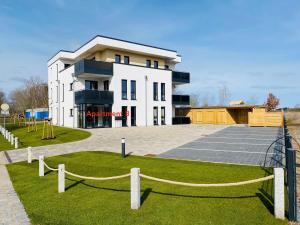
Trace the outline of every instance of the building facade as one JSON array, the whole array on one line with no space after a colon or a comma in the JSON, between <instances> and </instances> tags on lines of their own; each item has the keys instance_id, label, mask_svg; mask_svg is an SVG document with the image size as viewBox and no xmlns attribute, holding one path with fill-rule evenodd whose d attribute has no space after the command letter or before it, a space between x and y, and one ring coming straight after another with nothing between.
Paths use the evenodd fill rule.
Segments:
<instances>
[{"instance_id":1,"label":"building facade","mask_svg":"<svg viewBox=\"0 0 300 225\"><path fill-rule=\"evenodd\" d=\"M61 126L85 128L106 127L146 126L159 125L170 125L174 123L182 123L184 119L175 117L175 108L190 105L189 95L175 95L175 86L190 83L190 73L175 71L175 65L181 62L181 56L175 51L137 43L101 36L96 36L73 52L61 50L48 61L49 118L53 119L53 124Z\"/></svg>"}]
</instances>

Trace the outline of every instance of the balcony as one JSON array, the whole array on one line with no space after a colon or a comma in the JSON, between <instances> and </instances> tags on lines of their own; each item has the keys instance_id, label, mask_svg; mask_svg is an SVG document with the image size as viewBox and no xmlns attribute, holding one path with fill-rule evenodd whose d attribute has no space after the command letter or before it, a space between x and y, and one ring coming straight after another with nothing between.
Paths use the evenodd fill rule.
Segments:
<instances>
[{"instance_id":1,"label":"balcony","mask_svg":"<svg viewBox=\"0 0 300 225\"><path fill-rule=\"evenodd\" d=\"M190 96L188 95L172 95L172 104L175 105L190 105Z\"/></svg>"},{"instance_id":2,"label":"balcony","mask_svg":"<svg viewBox=\"0 0 300 225\"><path fill-rule=\"evenodd\" d=\"M83 59L76 63L75 64L75 76L86 77L96 76L109 77L113 76L113 63L107 62L91 60Z\"/></svg>"},{"instance_id":3,"label":"balcony","mask_svg":"<svg viewBox=\"0 0 300 225\"><path fill-rule=\"evenodd\" d=\"M75 103L78 104L113 104L114 100L112 91L107 91L89 90L83 90L75 92Z\"/></svg>"},{"instance_id":4,"label":"balcony","mask_svg":"<svg viewBox=\"0 0 300 225\"><path fill-rule=\"evenodd\" d=\"M190 83L190 73L186 72L184 72L172 71L172 82L176 84L183 84Z\"/></svg>"}]
</instances>

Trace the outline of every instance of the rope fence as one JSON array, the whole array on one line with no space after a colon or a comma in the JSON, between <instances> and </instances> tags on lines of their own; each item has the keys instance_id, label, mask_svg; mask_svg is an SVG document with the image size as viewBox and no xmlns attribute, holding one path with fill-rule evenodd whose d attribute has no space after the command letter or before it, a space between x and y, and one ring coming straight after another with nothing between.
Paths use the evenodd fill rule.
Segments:
<instances>
[{"instance_id":1,"label":"rope fence","mask_svg":"<svg viewBox=\"0 0 300 225\"><path fill-rule=\"evenodd\" d=\"M15 147L16 150L19 146L19 144L18 137L15 137L13 133L8 131L7 129L0 125L0 132L3 136L11 145Z\"/></svg>"},{"instance_id":2,"label":"rope fence","mask_svg":"<svg viewBox=\"0 0 300 225\"><path fill-rule=\"evenodd\" d=\"M249 180L236 182L226 183L189 183L177 181L170 180L154 177L140 173L140 168L132 168L130 173L125 174L116 176L106 177L95 177L79 175L66 170L64 164L59 164L57 168L53 168L48 165L44 160L44 156L38 156L39 164L39 176L45 176L44 167L52 171L58 171L58 192L60 193L65 192L65 174L82 179L89 180L95 180L99 181L114 180L130 177L131 208L132 209L139 209L141 205L140 184L140 178L142 178L158 182L175 185L191 187L231 187L236 186L247 185L265 181L274 179L274 213L276 218L284 219L284 168L274 168L274 174L265 177ZM28 149L28 163L31 163L33 156L31 150L31 146Z\"/></svg>"},{"instance_id":3,"label":"rope fence","mask_svg":"<svg viewBox=\"0 0 300 225\"><path fill-rule=\"evenodd\" d=\"M243 185L256 183L269 180L274 179L274 175L271 175L266 177L250 180L238 182L227 183L203 184L189 183L174 181L158 178L150 176L144 174L140 174L140 177L142 177L146 179L155 181L160 182L177 185L183 186L196 187L226 187L235 186L239 186Z\"/></svg>"}]
</instances>

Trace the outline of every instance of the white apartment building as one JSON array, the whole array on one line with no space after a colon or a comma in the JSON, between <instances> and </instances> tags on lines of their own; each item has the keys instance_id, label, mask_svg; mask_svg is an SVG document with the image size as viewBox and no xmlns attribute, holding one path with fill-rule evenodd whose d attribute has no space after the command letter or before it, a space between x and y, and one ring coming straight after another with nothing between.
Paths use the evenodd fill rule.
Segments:
<instances>
[{"instance_id":1,"label":"white apartment building","mask_svg":"<svg viewBox=\"0 0 300 225\"><path fill-rule=\"evenodd\" d=\"M48 62L49 115L55 125L84 128L105 127L145 126L160 125L168 125L182 123L186 123L187 118L175 117L175 107L188 106L190 101L188 95L175 95L176 85L190 83L190 73L175 71L175 65L181 62L181 56L175 51L118 39L98 35L73 52L61 50L52 57Z\"/></svg>"}]
</instances>

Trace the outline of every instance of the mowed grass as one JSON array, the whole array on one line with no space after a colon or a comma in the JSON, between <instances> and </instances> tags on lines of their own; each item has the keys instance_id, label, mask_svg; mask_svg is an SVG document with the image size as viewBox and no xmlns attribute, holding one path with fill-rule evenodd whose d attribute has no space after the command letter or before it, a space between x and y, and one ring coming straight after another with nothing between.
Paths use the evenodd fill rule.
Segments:
<instances>
[{"instance_id":1,"label":"mowed grass","mask_svg":"<svg viewBox=\"0 0 300 225\"><path fill-rule=\"evenodd\" d=\"M130 210L130 177L111 181L100 181L82 180L66 175L66 192L58 193L57 172L46 172L45 177L38 177L38 162L36 161L31 164L25 162L7 165L14 186L33 224L58 224L69 225L101 224L110 225L126 224L130 225L137 224L151 224L155 225L166 224L172 225L191 224L226 224L230 225L239 224L261 224L266 225L287 224L287 221L276 220L273 215L272 202L269 198L272 188L273 181L242 186L238 187L206 188L185 187L151 181L141 178L141 194L142 204L139 210ZM60 163L64 163L67 170L81 175L102 177L119 175L128 173L132 167L141 168L141 173L152 176L179 181L199 183L216 183L242 181L267 176L266 171L258 167L243 166L208 163L130 156L123 160L119 154L100 152L83 152L48 158L44 160L51 166L56 167Z\"/></svg>"},{"instance_id":2,"label":"mowed grass","mask_svg":"<svg viewBox=\"0 0 300 225\"><path fill-rule=\"evenodd\" d=\"M14 145L13 147L4 137L0 132L0 150L4 149L11 150L9 149L14 149Z\"/></svg>"},{"instance_id":3,"label":"mowed grass","mask_svg":"<svg viewBox=\"0 0 300 225\"><path fill-rule=\"evenodd\" d=\"M7 125L7 129L14 134L15 137L18 137L19 141L19 148L22 148L30 146L34 147L37 146L42 146L47 145L58 144L75 141L81 140L89 137L91 134L90 132L81 130L63 127L53 126L55 137L54 139L44 140L42 140L43 124L38 122L37 127L37 131L27 132L27 127L23 126L24 127L20 127L17 125ZM5 144L0 144L0 150L8 150L13 148L6 148Z\"/></svg>"}]
</instances>

